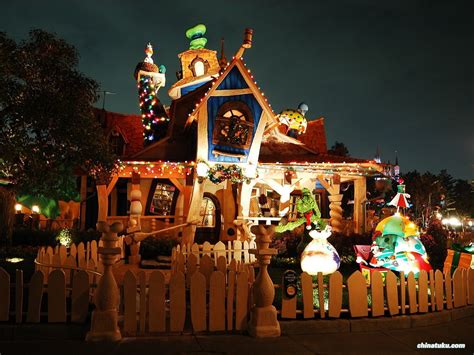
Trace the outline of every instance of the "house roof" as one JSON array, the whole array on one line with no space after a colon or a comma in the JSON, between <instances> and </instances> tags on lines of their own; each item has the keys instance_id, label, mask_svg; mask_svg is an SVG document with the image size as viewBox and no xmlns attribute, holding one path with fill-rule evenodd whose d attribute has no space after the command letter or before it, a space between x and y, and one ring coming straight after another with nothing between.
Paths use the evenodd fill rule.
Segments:
<instances>
[{"instance_id":1,"label":"house roof","mask_svg":"<svg viewBox=\"0 0 474 355\"><path fill-rule=\"evenodd\" d=\"M289 142L282 142L271 139L269 140L262 141L259 158L259 162L264 163L270 163L274 162L285 163L362 163L369 163L373 161L349 157L343 157L329 154L326 152L318 152L310 148L306 145Z\"/></svg>"},{"instance_id":2,"label":"house roof","mask_svg":"<svg viewBox=\"0 0 474 355\"><path fill-rule=\"evenodd\" d=\"M130 157L143 149L143 127L141 117L140 115L130 114L123 114L114 112L110 112L105 110L96 108L94 112L96 116L101 123L105 130L105 135L107 136L114 130L121 134L125 142L125 148L123 157Z\"/></svg>"},{"instance_id":3,"label":"house roof","mask_svg":"<svg viewBox=\"0 0 474 355\"><path fill-rule=\"evenodd\" d=\"M298 139L311 149L319 153L327 153L327 146L325 130L324 123L324 118L321 117L315 120L309 121L307 125L307 128L305 133L298 137Z\"/></svg>"}]
</instances>

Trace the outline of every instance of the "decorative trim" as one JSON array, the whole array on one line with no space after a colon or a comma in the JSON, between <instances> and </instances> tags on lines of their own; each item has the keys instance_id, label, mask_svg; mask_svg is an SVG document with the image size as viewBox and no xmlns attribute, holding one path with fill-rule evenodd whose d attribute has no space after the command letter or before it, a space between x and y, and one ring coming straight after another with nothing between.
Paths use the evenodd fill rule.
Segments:
<instances>
[{"instance_id":1,"label":"decorative trim","mask_svg":"<svg viewBox=\"0 0 474 355\"><path fill-rule=\"evenodd\" d=\"M211 96L236 96L240 95L253 94L252 90L249 88L246 88L242 89L229 89L215 90L212 94Z\"/></svg>"}]
</instances>

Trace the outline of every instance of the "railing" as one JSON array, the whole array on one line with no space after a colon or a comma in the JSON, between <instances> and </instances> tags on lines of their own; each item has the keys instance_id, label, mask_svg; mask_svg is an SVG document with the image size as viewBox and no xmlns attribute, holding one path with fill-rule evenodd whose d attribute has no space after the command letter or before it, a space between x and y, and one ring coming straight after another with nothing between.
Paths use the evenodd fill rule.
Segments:
<instances>
[{"instance_id":1,"label":"railing","mask_svg":"<svg viewBox=\"0 0 474 355\"><path fill-rule=\"evenodd\" d=\"M71 244L69 248L63 245L59 245L54 248L50 246L46 247L39 247L35 261L35 270L41 270L45 276L44 281L47 282L47 277L54 269L63 269L65 273L66 281L68 284L71 278L73 269L88 272L91 284L95 284L99 279L103 272L102 265L98 259L98 248L101 243L94 240L86 243Z\"/></svg>"},{"instance_id":2,"label":"railing","mask_svg":"<svg viewBox=\"0 0 474 355\"><path fill-rule=\"evenodd\" d=\"M237 264L251 264L255 262L255 255L248 253L252 249L256 249L256 245L255 241L243 241L236 240L234 241L228 241L226 246L223 242L219 242L213 245L208 242L205 242L201 245L196 243L173 247L171 256L172 270L181 269L186 263L190 255L194 255L196 259L196 263L199 265L203 256L208 256L214 265L217 266L220 257L224 258L221 262L225 262L226 268L234 259Z\"/></svg>"},{"instance_id":3,"label":"railing","mask_svg":"<svg viewBox=\"0 0 474 355\"><path fill-rule=\"evenodd\" d=\"M152 232L173 226L176 224L182 224L186 220L187 216L172 215L162 216L149 215L145 216L140 216L140 219L143 232ZM107 216L107 223L122 222L124 226L127 226L130 216ZM172 231L173 235L179 231L177 230ZM173 219L173 223L169 222Z\"/></svg>"}]
</instances>

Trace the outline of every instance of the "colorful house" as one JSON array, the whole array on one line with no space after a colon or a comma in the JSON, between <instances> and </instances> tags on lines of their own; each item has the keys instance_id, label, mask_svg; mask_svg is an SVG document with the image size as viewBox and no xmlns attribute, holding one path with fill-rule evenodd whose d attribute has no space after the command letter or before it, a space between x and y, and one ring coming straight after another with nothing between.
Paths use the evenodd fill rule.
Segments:
<instances>
[{"instance_id":1,"label":"colorful house","mask_svg":"<svg viewBox=\"0 0 474 355\"><path fill-rule=\"evenodd\" d=\"M331 155L327 153L324 119L306 120L307 105L303 104L296 110L286 110L279 114L275 113L263 92L258 87L250 70L243 61L242 54L252 46L252 30L246 30L243 44L228 63L223 52L219 59L216 51L204 48L202 41L193 44L194 39L203 39L202 27L197 34L190 34L191 48L177 55L182 65L177 80L167 91L172 100L170 107L164 107L158 100L146 101L150 92L139 86L158 75L154 93L164 85L164 67L150 66L149 48L146 60L138 65L135 74L139 88L140 98L149 103L149 111L141 115L124 115L102 111L96 112L103 123L111 145L122 158L120 169L106 185L97 186L97 200L92 180L83 176L82 199L92 196L82 207L82 227L94 225L96 220L122 220L127 226L132 189L142 193L133 195L141 201L140 226L142 231L152 231L173 225L185 225L174 231L183 237L183 241L213 242L244 238L246 221L254 222L277 223L283 215L290 219L296 217L295 201L304 187L313 191L329 218L334 231L347 232L364 232L365 225L366 178L383 174L383 166L374 161ZM343 220L341 183L354 183L354 202L353 215L350 220ZM146 77L148 70L156 74Z\"/></svg>"}]
</instances>

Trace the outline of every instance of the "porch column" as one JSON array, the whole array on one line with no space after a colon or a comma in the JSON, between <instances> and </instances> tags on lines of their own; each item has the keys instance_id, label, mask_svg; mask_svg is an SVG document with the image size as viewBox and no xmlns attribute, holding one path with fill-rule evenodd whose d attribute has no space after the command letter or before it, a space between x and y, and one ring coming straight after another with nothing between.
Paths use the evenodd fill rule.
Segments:
<instances>
[{"instance_id":1,"label":"porch column","mask_svg":"<svg viewBox=\"0 0 474 355\"><path fill-rule=\"evenodd\" d=\"M360 234L365 232L365 213L366 191L366 177L361 177L354 180L354 213L353 217L354 221L354 232Z\"/></svg>"},{"instance_id":2,"label":"porch column","mask_svg":"<svg viewBox=\"0 0 474 355\"><path fill-rule=\"evenodd\" d=\"M140 242L136 241L132 233L141 232L141 218L143 207L141 201L142 195L140 187L140 175L136 173L132 173L132 180L130 198L131 203L130 206L130 217L127 230L127 234L131 234L125 238L125 243L129 245L130 249L129 264L139 264L141 259L139 252Z\"/></svg>"},{"instance_id":3,"label":"porch column","mask_svg":"<svg viewBox=\"0 0 474 355\"><path fill-rule=\"evenodd\" d=\"M339 232L339 233L343 231L343 226L342 221L343 217L342 213L343 211L341 205L343 196L340 192L340 185L341 179L338 174L334 174L331 179L329 184L322 175L317 177L319 181L325 188L330 194L328 198L330 202L329 209L330 207L330 224L334 232Z\"/></svg>"},{"instance_id":4,"label":"porch column","mask_svg":"<svg viewBox=\"0 0 474 355\"><path fill-rule=\"evenodd\" d=\"M246 240L251 240L253 236L251 234L249 229L247 227L249 221L244 219L249 216L251 195L253 188L256 184L256 180L254 179L247 183L245 182L240 184L238 191L238 205L237 218L233 222L236 227L237 233L237 240L245 241Z\"/></svg>"},{"instance_id":5,"label":"porch column","mask_svg":"<svg viewBox=\"0 0 474 355\"><path fill-rule=\"evenodd\" d=\"M108 202L107 185L105 184L99 184L97 185L96 185L98 200L98 217L97 221L100 222L100 221L105 222L107 221L108 211Z\"/></svg>"},{"instance_id":6,"label":"porch column","mask_svg":"<svg viewBox=\"0 0 474 355\"><path fill-rule=\"evenodd\" d=\"M183 229L182 245L186 244L193 243L196 229L196 221L199 221L200 217L200 209L203 197L204 191L204 187L205 181L200 183L196 175L194 181L189 210L186 222L190 224Z\"/></svg>"}]
</instances>

